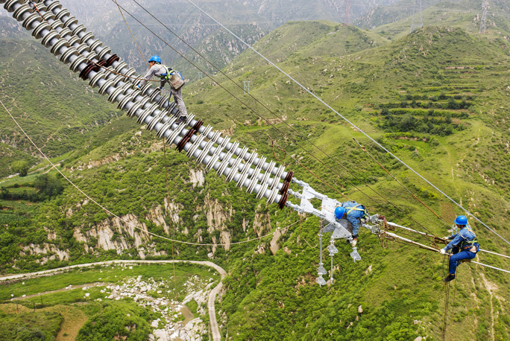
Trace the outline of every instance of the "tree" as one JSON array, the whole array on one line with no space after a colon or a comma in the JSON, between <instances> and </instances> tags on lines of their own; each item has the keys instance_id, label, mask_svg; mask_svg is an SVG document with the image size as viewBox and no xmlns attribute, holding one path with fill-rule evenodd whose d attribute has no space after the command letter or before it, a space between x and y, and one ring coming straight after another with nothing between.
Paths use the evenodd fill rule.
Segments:
<instances>
[{"instance_id":1,"label":"tree","mask_svg":"<svg viewBox=\"0 0 510 341\"><path fill-rule=\"evenodd\" d=\"M19 173L20 176L23 177L27 175L28 174L29 166L28 162L27 162L23 160L19 160L21 161L16 161L11 164L11 168L15 173Z\"/></svg>"},{"instance_id":2,"label":"tree","mask_svg":"<svg viewBox=\"0 0 510 341\"><path fill-rule=\"evenodd\" d=\"M34 186L38 192L38 195L41 201L51 197L59 195L63 190L63 186L60 180L53 176L47 174L43 174L38 176L34 182Z\"/></svg>"}]
</instances>

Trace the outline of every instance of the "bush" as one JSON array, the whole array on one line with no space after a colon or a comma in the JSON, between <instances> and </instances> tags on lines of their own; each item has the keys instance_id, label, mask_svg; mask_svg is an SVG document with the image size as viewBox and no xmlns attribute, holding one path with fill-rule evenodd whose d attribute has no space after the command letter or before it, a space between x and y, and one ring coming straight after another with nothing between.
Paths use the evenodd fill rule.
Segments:
<instances>
[{"instance_id":1,"label":"bush","mask_svg":"<svg viewBox=\"0 0 510 341\"><path fill-rule=\"evenodd\" d=\"M39 200L44 200L58 195L63 192L63 186L60 180L53 176L47 174L43 174L38 176L34 182L34 186L38 192L37 193Z\"/></svg>"},{"instance_id":2,"label":"bush","mask_svg":"<svg viewBox=\"0 0 510 341\"><path fill-rule=\"evenodd\" d=\"M121 301L119 302L105 302L103 311L92 317L81 329L76 340L79 341L98 341L118 339L125 339L135 341L147 341L151 328L148 321L152 319L152 313L146 308L138 306L135 302Z\"/></svg>"},{"instance_id":3,"label":"bush","mask_svg":"<svg viewBox=\"0 0 510 341\"><path fill-rule=\"evenodd\" d=\"M18 329L17 334L15 341L43 341L46 339L44 335L40 330L36 329L28 329L24 327Z\"/></svg>"},{"instance_id":4,"label":"bush","mask_svg":"<svg viewBox=\"0 0 510 341\"><path fill-rule=\"evenodd\" d=\"M11 164L11 168L13 172L18 173L22 177L26 176L28 174L29 166L28 162L22 160L20 161L16 161Z\"/></svg>"}]
</instances>

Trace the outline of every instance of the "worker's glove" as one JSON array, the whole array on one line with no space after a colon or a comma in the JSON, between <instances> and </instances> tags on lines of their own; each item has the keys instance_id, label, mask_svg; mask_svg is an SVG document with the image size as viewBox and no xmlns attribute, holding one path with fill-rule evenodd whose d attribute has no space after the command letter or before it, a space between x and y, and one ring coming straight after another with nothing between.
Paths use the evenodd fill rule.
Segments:
<instances>
[{"instance_id":1,"label":"worker's glove","mask_svg":"<svg viewBox=\"0 0 510 341\"><path fill-rule=\"evenodd\" d=\"M440 249L440 253L443 255L447 254L446 253L446 250L444 249Z\"/></svg>"},{"instance_id":2,"label":"worker's glove","mask_svg":"<svg viewBox=\"0 0 510 341\"><path fill-rule=\"evenodd\" d=\"M137 85L137 88L140 89L141 89L140 85Z\"/></svg>"},{"instance_id":3,"label":"worker's glove","mask_svg":"<svg viewBox=\"0 0 510 341\"><path fill-rule=\"evenodd\" d=\"M157 89L161 90L162 89L159 85L157 88Z\"/></svg>"}]
</instances>

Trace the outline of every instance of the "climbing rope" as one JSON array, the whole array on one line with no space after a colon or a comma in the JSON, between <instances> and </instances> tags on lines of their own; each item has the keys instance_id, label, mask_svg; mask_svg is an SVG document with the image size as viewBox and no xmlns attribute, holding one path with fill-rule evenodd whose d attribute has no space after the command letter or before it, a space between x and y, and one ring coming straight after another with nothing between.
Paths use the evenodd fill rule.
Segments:
<instances>
[{"instance_id":1,"label":"climbing rope","mask_svg":"<svg viewBox=\"0 0 510 341\"><path fill-rule=\"evenodd\" d=\"M453 324L454 313L455 309L455 303L457 287L458 282L458 278L459 270L457 270L456 278L454 286L454 292L452 306L452 310L450 315L451 317L451 323L449 324ZM450 327L448 340L451 340L451 336L452 330L453 328Z\"/></svg>"},{"instance_id":2,"label":"climbing rope","mask_svg":"<svg viewBox=\"0 0 510 341\"><path fill-rule=\"evenodd\" d=\"M446 337L447 325L447 316L449 301L449 282L445 282L444 284L445 292L445 302L443 318L442 340L443 341L445 341Z\"/></svg>"}]
</instances>

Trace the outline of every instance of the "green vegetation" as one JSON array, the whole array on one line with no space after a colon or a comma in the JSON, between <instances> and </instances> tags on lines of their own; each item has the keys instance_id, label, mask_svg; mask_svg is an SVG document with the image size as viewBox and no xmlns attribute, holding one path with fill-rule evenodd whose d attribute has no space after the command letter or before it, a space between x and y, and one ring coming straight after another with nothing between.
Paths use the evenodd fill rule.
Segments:
<instances>
[{"instance_id":1,"label":"green vegetation","mask_svg":"<svg viewBox=\"0 0 510 341\"><path fill-rule=\"evenodd\" d=\"M138 306L135 302L122 301L120 302L113 302L103 303L102 311L97 314L84 325L78 334L77 341L108 341L114 339L123 339L133 341L144 341L148 339L151 328L148 322L153 319L152 314L148 308Z\"/></svg>"},{"instance_id":2,"label":"green vegetation","mask_svg":"<svg viewBox=\"0 0 510 341\"><path fill-rule=\"evenodd\" d=\"M21 161L16 161L11 164L11 168L13 172L18 173L19 173L19 176L22 177L26 176L28 174L29 166L28 162L27 162L23 160L19 160Z\"/></svg>"},{"instance_id":3,"label":"green vegetation","mask_svg":"<svg viewBox=\"0 0 510 341\"><path fill-rule=\"evenodd\" d=\"M0 339L15 340L6 336L21 330L27 333L46 335L46 340L53 340L57 332L68 331L80 340L101 340L108 335L108 341L118 336L125 336L133 340L145 340L150 329L149 324L160 316L147 308L139 306L130 297L119 301L109 301L110 290L105 287L112 284L122 285L136 279L158 283L162 293L151 292L150 296L175 300L182 300L186 296L190 279L198 279L203 283L212 283L216 285L219 279L219 274L205 266L177 263L174 268L172 264L142 264L98 265L85 268L75 269L51 276L23 279L0 285L0 327L5 324L8 328L0 328ZM195 315L198 306L194 300L188 304ZM176 319L184 320L184 316L177 314ZM102 282L106 285L93 286Z\"/></svg>"},{"instance_id":4,"label":"green vegetation","mask_svg":"<svg viewBox=\"0 0 510 341\"><path fill-rule=\"evenodd\" d=\"M98 260L127 258L188 259L205 260L212 254L213 260L228 270L225 294L217 309L224 325L221 332L237 340L314 340L413 340L418 336L440 339L444 305L443 257L393 242L383 249L375 236L362 229L358 248L363 260L354 264L349 256L351 248L337 240L338 254L334 260L334 283L320 288L315 282L320 250L316 247L319 222L315 217L302 218L289 210L280 210L224 181L173 150L163 153L160 141L143 129L130 130L127 125L97 145L92 137L67 155L62 171L100 204L131 222L125 225L104 212L68 185L60 195L40 203L30 219L10 223L0 234L0 272L21 272ZM510 62L508 41L500 37L471 35L458 28L428 27L390 43L371 32L328 22L290 23L262 38L255 46L276 61L281 67L390 150L508 239L510 174L507 72ZM270 159L276 155L299 178L328 196L342 199L340 195L297 164L290 155L350 198L366 204L370 212L383 214L392 221L443 236L459 209L325 108L249 51L230 64L224 71L238 83L251 79L251 93L272 110L272 115L219 74L214 79L244 99L241 105L208 79L188 85L184 91L189 110ZM456 300L449 325L455 339L508 340L510 327L505 312L510 310L509 278L505 274L467 264L460 265ZM273 236L227 248L178 244L147 236L142 230L188 242L217 243L246 241L302 220L288 228L277 242L280 249L273 254L270 248ZM484 227L472 222L483 248L508 254L508 248ZM353 137L424 203L447 221L447 225L411 196L353 142ZM49 294L46 302L72 302L85 299L77 291ZM510 269L509 261L479 253L479 261ZM8 179L9 192L19 190L26 179ZM47 246L46 252L34 252L30 244ZM332 157L327 157L307 143L307 138ZM267 135L277 142L287 153L274 149ZM100 298L100 289L92 289L90 299ZM12 286L18 296L25 288ZM424 244L433 245L431 240L416 238ZM168 193L164 172L169 171ZM107 133L108 125L95 133ZM301 146L322 162L307 155ZM404 30L383 35L393 37ZM27 307L38 298L28 298Z\"/></svg>"},{"instance_id":5,"label":"green vegetation","mask_svg":"<svg viewBox=\"0 0 510 341\"><path fill-rule=\"evenodd\" d=\"M193 314L196 314L199 306L197 302L193 299L190 302L186 303L186 305L190 310Z\"/></svg>"},{"instance_id":6,"label":"green vegetation","mask_svg":"<svg viewBox=\"0 0 510 341\"><path fill-rule=\"evenodd\" d=\"M0 310L0 340L27 341L49 341L54 340L58 332L63 321L63 319L61 315L57 313L44 312L40 314L25 312L17 314L7 314Z\"/></svg>"},{"instance_id":7,"label":"green vegetation","mask_svg":"<svg viewBox=\"0 0 510 341\"><path fill-rule=\"evenodd\" d=\"M5 302L9 300L13 297L22 297L22 295L31 295L48 291L54 291L68 287L100 282L107 283L116 283L123 280L126 277L135 277L142 276L143 280L150 278L154 278L160 280L173 277L173 264L151 264L149 265L133 265L129 267L116 265L114 266L97 266L89 268L81 268L68 271L63 274L46 277L40 277L32 279L23 279L7 285L0 285L0 300ZM215 281L219 279L219 275L215 272L209 272L210 268L197 265L193 265L178 263L175 265L176 277L172 281L172 293L167 297L171 298L174 295L182 295L183 285L190 275L196 275L202 278L211 278ZM66 291L59 297L67 300L66 303L78 302L83 299L83 293L77 296L77 300L69 300L65 297L72 291ZM62 301L51 296L53 301L52 305L63 303ZM33 301L37 304L41 303L39 297L35 297ZM51 304L49 300L45 298L45 305ZM173 290L174 284L178 289L176 294ZM27 306L32 306L28 302Z\"/></svg>"}]
</instances>

